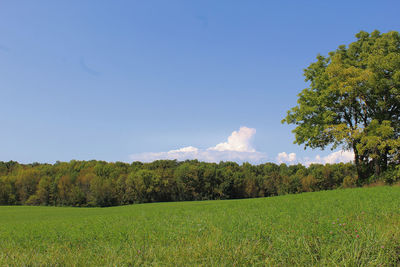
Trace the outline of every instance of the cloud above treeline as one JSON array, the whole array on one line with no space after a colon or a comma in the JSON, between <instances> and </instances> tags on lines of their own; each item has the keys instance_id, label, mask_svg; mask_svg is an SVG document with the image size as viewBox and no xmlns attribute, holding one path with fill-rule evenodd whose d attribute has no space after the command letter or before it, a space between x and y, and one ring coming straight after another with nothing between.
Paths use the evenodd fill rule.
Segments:
<instances>
[{"instance_id":1,"label":"cloud above treeline","mask_svg":"<svg viewBox=\"0 0 400 267\"><path fill-rule=\"evenodd\" d=\"M135 161L150 162L163 159L169 159L181 161L195 159L200 161L211 162L229 161L242 162L249 162L255 164L266 163L264 162L271 161L265 152L259 152L253 147L252 142L256 133L256 129L243 126L237 131L233 131L226 141L205 149L189 146L163 152L151 152L139 153L130 155L130 160ZM319 163L323 164L330 163L349 162L354 159L354 154L350 151L337 151L322 157L318 155L314 158L300 158L294 153L289 153L283 152L279 153L273 161L277 163L296 164L300 163L307 166L313 163Z\"/></svg>"},{"instance_id":2,"label":"cloud above treeline","mask_svg":"<svg viewBox=\"0 0 400 267\"><path fill-rule=\"evenodd\" d=\"M325 156L322 157L318 155L313 158L306 157L304 158L298 158L296 154L294 153L290 153L282 152L277 155L276 160L278 163L295 164L300 163L307 166L314 163L326 164L328 163L330 164L344 162L344 163L353 161L354 159L354 153L351 151L346 151L341 150L330 153L329 155Z\"/></svg>"},{"instance_id":3,"label":"cloud above treeline","mask_svg":"<svg viewBox=\"0 0 400 267\"><path fill-rule=\"evenodd\" d=\"M191 146L189 146L165 152L151 152L135 154L130 155L130 159L136 161L150 162L155 160L164 159L176 159L180 161L190 159L197 159L201 161L211 162L230 161L260 163L266 161L267 157L266 153L256 151L252 145L252 142L256 133L256 129L243 126L237 131L233 131L231 135L227 139L227 141L215 145L206 149L202 149Z\"/></svg>"}]
</instances>

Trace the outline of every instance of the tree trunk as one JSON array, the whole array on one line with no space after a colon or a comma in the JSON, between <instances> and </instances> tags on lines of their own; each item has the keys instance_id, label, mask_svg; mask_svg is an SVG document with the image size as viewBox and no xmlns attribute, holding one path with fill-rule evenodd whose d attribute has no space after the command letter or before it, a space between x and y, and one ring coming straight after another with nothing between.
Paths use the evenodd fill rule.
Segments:
<instances>
[{"instance_id":1,"label":"tree trunk","mask_svg":"<svg viewBox=\"0 0 400 267\"><path fill-rule=\"evenodd\" d=\"M388 153L386 148L386 151L382 153L378 152L377 151L378 156L375 160L374 158L374 167L375 175L378 176L385 172L387 170L388 158Z\"/></svg>"},{"instance_id":2,"label":"tree trunk","mask_svg":"<svg viewBox=\"0 0 400 267\"><path fill-rule=\"evenodd\" d=\"M388 158L389 150L387 147L383 156L382 154L382 160L381 165L382 163L381 168L382 172L385 172L387 170L388 164Z\"/></svg>"},{"instance_id":3,"label":"tree trunk","mask_svg":"<svg viewBox=\"0 0 400 267\"><path fill-rule=\"evenodd\" d=\"M365 181L366 178L363 170L362 161L360 158L360 156L356 147L356 144L353 144L354 160L354 164L355 162L358 177L357 182L358 185L362 185Z\"/></svg>"},{"instance_id":4,"label":"tree trunk","mask_svg":"<svg viewBox=\"0 0 400 267\"><path fill-rule=\"evenodd\" d=\"M378 176L381 174L381 157L378 157L373 160L374 161L374 165L375 175Z\"/></svg>"}]
</instances>

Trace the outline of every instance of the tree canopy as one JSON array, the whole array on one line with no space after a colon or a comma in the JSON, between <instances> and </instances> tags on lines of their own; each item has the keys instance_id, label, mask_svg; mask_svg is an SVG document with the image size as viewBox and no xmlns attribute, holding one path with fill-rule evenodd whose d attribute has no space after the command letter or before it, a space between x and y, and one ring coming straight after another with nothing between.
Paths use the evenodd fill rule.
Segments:
<instances>
[{"instance_id":1,"label":"tree canopy","mask_svg":"<svg viewBox=\"0 0 400 267\"><path fill-rule=\"evenodd\" d=\"M340 147L346 150L352 150L355 156L354 160L360 181L366 178L373 173L379 175L386 170L389 164L397 164L399 160L400 134L400 38L399 32L393 31L384 34L377 31L370 33L362 31L355 35L357 40L347 46L343 44L326 56L318 55L317 61L310 64L304 71L305 80L311 85L298 95L298 105L290 109L282 122L297 125L293 131L295 135L295 143L312 148L325 148L329 146L333 149Z\"/></svg>"},{"instance_id":2,"label":"tree canopy","mask_svg":"<svg viewBox=\"0 0 400 267\"><path fill-rule=\"evenodd\" d=\"M134 162L130 164L121 162L111 163L100 161L77 161L73 160L69 162L58 162L54 164L21 164L14 162L0 162L0 205L43 205L66 206L110 206L149 202L220 199L229 199L271 196L355 186L355 169L354 164L315 164L307 167L300 165L292 165L268 163L259 165L253 165L246 163L240 165L234 162L206 163L195 160L180 162L173 160L160 160L149 163Z\"/></svg>"}]
</instances>

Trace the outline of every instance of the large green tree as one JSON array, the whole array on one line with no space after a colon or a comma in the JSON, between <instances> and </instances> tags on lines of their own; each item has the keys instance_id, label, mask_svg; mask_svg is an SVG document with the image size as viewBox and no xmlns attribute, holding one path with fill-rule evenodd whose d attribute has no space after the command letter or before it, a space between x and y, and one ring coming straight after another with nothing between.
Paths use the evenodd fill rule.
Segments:
<instances>
[{"instance_id":1,"label":"large green tree","mask_svg":"<svg viewBox=\"0 0 400 267\"><path fill-rule=\"evenodd\" d=\"M398 155L400 128L400 34L395 31L380 34L379 30L369 33L362 31L355 35L357 40L347 46L341 45L327 56L317 55L317 61L312 63L304 70L305 80L311 85L298 95L298 105L288 111L287 116L282 122L297 125L293 131L295 135L295 143L312 148L323 148L330 147L334 149L338 147L353 151L355 156L354 161L356 165L360 182L374 172L378 175L385 171L388 164L398 162Z\"/></svg>"}]
</instances>

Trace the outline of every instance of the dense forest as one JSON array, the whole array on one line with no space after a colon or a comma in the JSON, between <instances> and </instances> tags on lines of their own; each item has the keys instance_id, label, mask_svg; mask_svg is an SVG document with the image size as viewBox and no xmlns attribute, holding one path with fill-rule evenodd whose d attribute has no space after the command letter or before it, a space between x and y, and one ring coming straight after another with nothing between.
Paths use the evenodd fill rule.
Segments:
<instances>
[{"instance_id":1,"label":"dense forest","mask_svg":"<svg viewBox=\"0 0 400 267\"><path fill-rule=\"evenodd\" d=\"M228 199L263 197L295 193L360 186L355 165L351 163L329 164L313 164L308 167L301 165L292 165L268 163L257 165L246 163L240 165L234 162L206 163L195 160L180 162L173 160L160 160L149 163L134 162L130 164L121 162L109 163L102 161L77 161L73 160L69 162L57 162L53 164L20 164L14 161L0 162L0 205L41 205L64 206L111 206L150 202ZM390 184L398 181L392 172L379 178ZM371 177L370 182L378 177Z\"/></svg>"}]
</instances>

